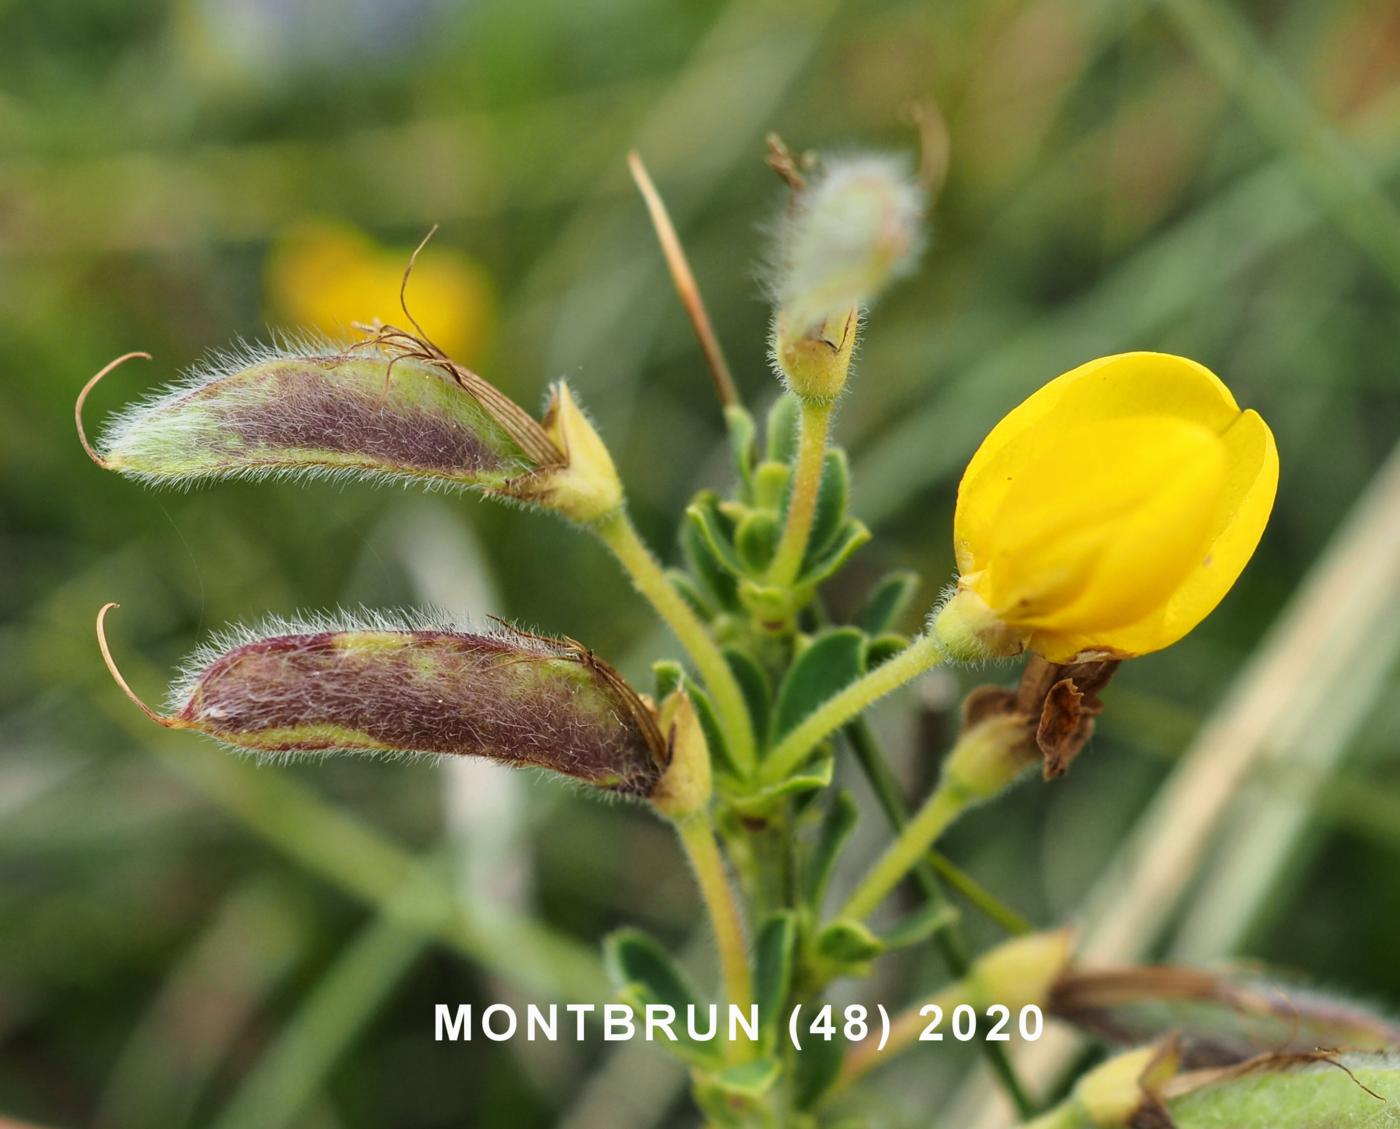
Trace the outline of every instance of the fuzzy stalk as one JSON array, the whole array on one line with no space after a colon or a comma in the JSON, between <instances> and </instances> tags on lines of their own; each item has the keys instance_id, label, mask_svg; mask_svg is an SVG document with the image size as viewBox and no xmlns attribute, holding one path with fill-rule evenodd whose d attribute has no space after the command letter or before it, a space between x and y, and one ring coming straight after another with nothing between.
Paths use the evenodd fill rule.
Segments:
<instances>
[{"instance_id":1,"label":"fuzzy stalk","mask_svg":"<svg viewBox=\"0 0 1400 1129\"><path fill-rule=\"evenodd\" d=\"M730 744L731 754L741 772L752 772L757 760L756 741L751 719L740 687L729 665L709 631L676 590L649 549L642 541L625 510L621 508L591 524L591 528L614 555L637 589L668 625L694 662L713 701Z\"/></svg>"},{"instance_id":2,"label":"fuzzy stalk","mask_svg":"<svg viewBox=\"0 0 1400 1129\"><path fill-rule=\"evenodd\" d=\"M975 797L957 782L946 780L940 784L862 880L841 910L837 917L861 920L871 914L908 872L923 861L929 849L946 828L964 811Z\"/></svg>"},{"instance_id":3,"label":"fuzzy stalk","mask_svg":"<svg viewBox=\"0 0 1400 1129\"><path fill-rule=\"evenodd\" d=\"M848 686L824 703L784 737L765 758L763 777L766 783L780 783L799 768L821 741L857 716L876 701L938 665L944 659L939 644L930 634L917 638L904 650Z\"/></svg>"},{"instance_id":4,"label":"fuzzy stalk","mask_svg":"<svg viewBox=\"0 0 1400 1129\"><path fill-rule=\"evenodd\" d=\"M785 525L766 579L770 585L783 589L790 588L799 575L806 552L815 515L822 477L833 404L803 399L801 408L798 444Z\"/></svg>"},{"instance_id":5,"label":"fuzzy stalk","mask_svg":"<svg viewBox=\"0 0 1400 1129\"><path fill-rule=\"evenodd\" d=\"M702 813L675 820L678 836L694 873L715 937L727 1002L745 1010L753 1003L753 990L747 956L747 944L742 918L709 817Z\"/></svg>"}]
</instances>

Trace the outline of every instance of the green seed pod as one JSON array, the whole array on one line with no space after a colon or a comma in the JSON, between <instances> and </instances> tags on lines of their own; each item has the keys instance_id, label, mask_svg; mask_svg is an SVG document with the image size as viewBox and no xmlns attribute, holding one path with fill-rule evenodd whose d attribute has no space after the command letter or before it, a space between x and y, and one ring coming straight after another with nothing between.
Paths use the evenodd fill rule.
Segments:
<instances>
[{"instance_id":1,"label":"green seed pod","mask_svg":"<svg viewBox=\"0 0 1400 1129\"><path fill-rule=\"evenodd\" d=\"M1400 1058L1394 1052L1296 1055L1270 1054L1224 1070L1201 1071L1178 1076L1164 1087L1167 1124L1175 1129L1374 1129L1390 1129L1400 1123Z\"/></svg>"},{"instance_id":2,"label":"green seed pod","mask_svg":"<svg viewBox=\"0 0 1400 1129\"><path fill-rule=\"evenodd\" d=\"M195 655L185 676L173 687L168 717L141 707L163 726L197 731L237 748L274 755L340 751L484 756L508 765L542 767L606 791L649 797L662 779L670 757L650 708L614 670L580 645L504 629L480 635L439 626L368 622L283 625L277 634L241 633L215 643ZM105 607L98 620L99 639L115 679L131 695L112 662L101 631Z\"/></svg>"},{"instance_id":3,"label":"green seed pod","mask_svg":"<svg viewBox=\"0 0 1400 1129\"><path fill-rule=\"evenodd\" d=\"M183 485L203 480L288 475L399 479L513 494L527 477L562 466L565 457L538 422L484 380L439 354L431 345L394 330L351 347L318 342L282 349L251 346L214 358L183 381L121 412L95 449L87 445L78 416L79 436L98 465L149 483ZM89 390L116 362L91 380L78 399L78 413Z\"/></svg>"}]
</instances>

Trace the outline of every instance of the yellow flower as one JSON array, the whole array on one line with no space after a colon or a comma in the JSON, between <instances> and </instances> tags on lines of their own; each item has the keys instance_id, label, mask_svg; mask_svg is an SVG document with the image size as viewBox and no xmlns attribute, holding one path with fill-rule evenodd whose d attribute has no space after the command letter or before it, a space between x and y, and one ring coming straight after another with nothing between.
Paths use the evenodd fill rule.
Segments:
<instances>
[{"instance_id":1,"label":"yellow flower","mask_svg":"<svg viewBox=\"0 0 1400 1129\"><path fill-rule=\"evenodd\" d=\"M315 329L336 338L344 337L355 323L381 322L407 327L399 302L400 287L411 249L386 250L355 228L327 222L312 222L291 227L274 245L267 266L267 295L273 316L293 326ZM415 264L407 294L409 308L429 336L448 356L469 366L481 363L494 321L494 296L486 273L470 257L431 243Z\"/></svg>"},{"instance_id":2,"label":"yellow flower","mask_svg":"<svg viewBox=\"0 0 1400 1129\"><path fill-rule=\"evenodd\" d=\"M1270 515L1277 485L1278 457L1271 431L1255 411L1241 411L1227 387L1206 367L1181 357L1140 351L1093 360L1051 381L1007 415L990 433L972 459L959 487L954 529L959 591L934 628L955 650L1012 653L1026 648L1058 663L1089 653L1125 657L1156 651L1182 638L1219 603L1251 557Z\"/></svg>"}]
</instances>

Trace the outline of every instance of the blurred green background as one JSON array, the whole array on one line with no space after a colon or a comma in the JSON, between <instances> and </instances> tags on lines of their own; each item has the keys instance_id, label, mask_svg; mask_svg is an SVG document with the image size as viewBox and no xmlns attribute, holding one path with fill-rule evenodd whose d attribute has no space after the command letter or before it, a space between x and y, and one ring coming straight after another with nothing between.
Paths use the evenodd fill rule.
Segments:
<instances>
[{"instance_id":1,"label":"blurred green background","mask_svg":"<svg viewBox=\"0 0 1400 1129\"><path fill-rule=\"evenodd\" d=\"M432 1003L562 998L590 987L589 954L609 927L637 921L678 946L699 937L689 878L665 828L644 814L491 768L342 761L262 768L147 724L110 683L97 655L91 618L111 598L113 648L140 692L154 701L171 667L214 627L307 608L432 602L576 636L641 679L653 655L674 651L597 546L544 516L394 489L263 484L155 494L94 468L76 444L69 410L85 377L122 351L154 353L108 379L89 402L88 424L220 345L319 315L320 282L379 297L430 224L442 227L423 259L464 308L421 294L425 316L486 376L531 407L552 378L569 377L612 445L645 535L672 560L680 506L701 485L725 486L720 414L623 159L638 147L671 207L746 399L760 407L773 397L755 262L782 191L761 160L767 130L804 149L913 148L909 104L934 101L948 121L952 159L922 269L875 310L837 427L853 454L855 509L878 533L830 596L838 608L885 568L919 568L926 606L951 572L950 507L958 471L988 426L1032 388L1086 358L1134 347L1181 352L1207 363L1274 426L1284 465L1277 511L1257 557L1223 607L1183 644L1124 669L1093 747L1055 787L1027 787L957 828L948 853L1039 924L1068 921L1204 721L1211 717L1392 448L1400 420L1400 10L1387 0L1283 5L1205 0L936 3L349 0L84 0L39 4L0 0L0 514L0 1115L60 1127L656 1126L688 1123L681 1079L665 1057L644 1047L432 1043ZM1272 961L1400 1011L1400 708L1395 671L1396 490L1371 511L1388 565L1342 616L1368 620L1362 642L1325 664L1324 697L1248 783L1255 806L1298 801L1306 818L1242 871L1253 883L1183 904L1153 951L1211 951L1191 904L1248 907L1225 948ZM877 715L911 790L930 781L956 688L937 677ZM938 1125L968 1055L950 1048L889 1074L866 1094L889 1125ZM848 990L853 999L902 1001L941 974L932 955ZM1280 705L1313 684L1304 646ZM884 834L872 809L861 822L867 856ZM969 913L975 940L998 935Z\"/></svg>"}]
</instances>

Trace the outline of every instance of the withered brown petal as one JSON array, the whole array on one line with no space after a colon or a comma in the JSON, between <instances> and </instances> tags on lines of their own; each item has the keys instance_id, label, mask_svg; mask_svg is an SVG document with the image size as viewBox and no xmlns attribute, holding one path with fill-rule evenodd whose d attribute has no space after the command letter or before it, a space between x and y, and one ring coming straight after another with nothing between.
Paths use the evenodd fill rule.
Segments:
<instances>
[{"instance_id":1,"label":"withered brown petal","mask_svg":"<svg viewBox=\"0 0 1400 1129\"><path fill-rule=\"evenodd\" d=\"M182 686L172 724L197 730L234 746L270 753L345 750L484 756L507 764L545 768L608 791L648 796L663 773L668 756L650 709L613 669L577 644L506 630L487 635L440 629L367 629L310 631L253 639L210 657Z\"/></svg>"},{"instance_id":2,"label":"withered brown petal","mask_svg":"<svg viewBox=\"0 0 1400 1129\"><path fill-rule=\"evenodd\" d=\"M1092 734L1094 725L1093 717L1099 711L1086 704L1085 696L1071 679L1063 679L1053 685L1046 697L1036 731L1036 743L1043 757L1044 778L1048 780L1062 776Z\"/></svg>"}]
</instances>

